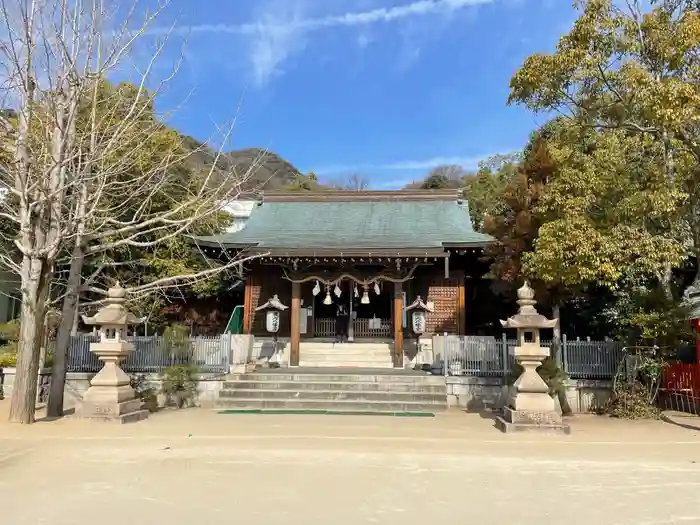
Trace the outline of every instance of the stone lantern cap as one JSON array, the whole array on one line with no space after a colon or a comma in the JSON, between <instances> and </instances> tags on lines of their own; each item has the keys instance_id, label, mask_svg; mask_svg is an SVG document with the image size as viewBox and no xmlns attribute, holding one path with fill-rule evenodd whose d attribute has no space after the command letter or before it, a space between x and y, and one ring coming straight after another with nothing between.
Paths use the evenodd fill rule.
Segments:
<instances>
[{"instance_id":1,"label":"stone lantern cap","mask_svg":"<svg viewBox=\"0 0 700 525\"><path fill-rule=\"evenodd\" d=\"M420 310L429 312L433 312L434 308L426 304L422 299L420 295L418 295L415 301L405 308L407 311L412 310Z\"/></svg>"},{"instance_id":2,"label":"stone lantern cap","mask_svg":"<svg viewBox=\"0 0 700 525\"><path fill-rule=\"evenodd\" d=\"M530 286L529 282L526 280L522 287L517 290L519 310L517 314L505 320L499 321L504 328L517 329L547 329L556 327L558 320L551 320L538 313L535 307L536 301L534 300L535 292Z\"/></svg>"},{"instance_id":3,"label":"stone lantern cap","mask_svg":"<svg viewBox=\"0 0 700 525\"><path fill-rule=\"evenodd\" d=\"M273 297L264 304L256 308L255 311L272 310L284 311L289 308L289 307L281 303L279 299L277 294L274 294Z\"/></svg>"},{"instance_id":4,"label":"stone lantern cap","mask_svg":"<svg viewBox=\"0 0 700 525\"><path fill-rule=\"evenodd\" d=\"M684 294L684 302L688 309L688 313L687 318L690 320L696 320L700 319L700 281L697 281L687 288Z\"/></svg>"},{"instance_id":5,"label":"stone lantern cap","mask_svg":"<svg viewBox=\"0 0 700 525\"><path fill-rule=\"evenodd\" d=\"M145 319L137 317L128 310L124 305L126 298L126 290L118 283L107 291L106 305L99 309L95 315L90 317L86 316L82 316L83 322L88 325L102 325L123 326L141 324Z\"/></svg>"}]
</instances>

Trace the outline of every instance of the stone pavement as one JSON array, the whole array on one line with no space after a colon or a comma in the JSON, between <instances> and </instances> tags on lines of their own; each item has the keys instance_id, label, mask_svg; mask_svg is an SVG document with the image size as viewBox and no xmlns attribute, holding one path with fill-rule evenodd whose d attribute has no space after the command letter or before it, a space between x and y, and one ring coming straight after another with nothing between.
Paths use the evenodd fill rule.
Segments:
<instances>
[{"instance_id":1,"label":"stone pavement","mask_svg":"<svg viewBox=\"0 0 700 525\"><path fill-rule=\"evenodd\" d=\"M585 415L572 419L572 436L504 435L493 428L493 421L455 411L433 418L309 416L220 415L204 410L165 411L135 425L119 426L67 419L24 427L6 424L6 402L0 402L0 521L14 525L49 523L53 525L82 524L92 520L102 525L154 523L276 525L312 524L353 525L364 523L400 524L487 523L528 525L538 523L648 525L700 522L700 431L662 422L625 422Z\"/></svg>"}]
</instances>

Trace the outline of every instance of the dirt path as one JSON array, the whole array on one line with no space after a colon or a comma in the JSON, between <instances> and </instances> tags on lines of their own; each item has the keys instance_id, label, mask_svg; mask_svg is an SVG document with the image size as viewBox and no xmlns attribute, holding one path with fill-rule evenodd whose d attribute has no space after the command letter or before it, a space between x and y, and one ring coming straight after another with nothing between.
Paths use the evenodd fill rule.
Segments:
<instances>
[{"instance_id":1,"label":"dirt path","mask_svg":"<svg viewBox=\"0 0 700 525\"><path fill-rule=\"evenodd\" d=\"M502 435L480 416L452 413L432 419L319 416L226 416L200 410L157 414L146 422L122 427L71 420L22 427L0 423L0 493L3 521L15 525L45 523L64 525L95 520L101 525L153 523L332 524L380 523L409 525L427 522L524 524L565 522L569 524L613 524L700 523L700 432L660 422L627 422L591 417L576 417L573 436Z\"/></svg>"}]
</instances>

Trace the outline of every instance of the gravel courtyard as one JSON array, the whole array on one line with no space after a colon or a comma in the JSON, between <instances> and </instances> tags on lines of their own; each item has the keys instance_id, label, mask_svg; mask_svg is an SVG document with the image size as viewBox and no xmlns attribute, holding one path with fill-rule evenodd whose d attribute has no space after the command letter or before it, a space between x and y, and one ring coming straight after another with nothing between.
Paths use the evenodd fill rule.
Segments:
<instances>
[{"instance_id":1,"label":"gravel courtyard","mask_svg":"<svg viewBox=\"0 0 700 525\"><path fill-rule=\"evenodd\" d=\"M504 435L493 429L491 420L454 411L436 418L224 415L197 409L157 414L137 425L117 426L67 419L25 427L5 424L7 402L0 402L0 521L13 525L124 524L222 524L267 525L314 524L353 525L363 523L402 524L467 524L471 523L528 524L542 523L647 525L700 522L700 431L660 422L624 422L588 416L574 418L572 436Z\"/></svg>"}]
</instances>

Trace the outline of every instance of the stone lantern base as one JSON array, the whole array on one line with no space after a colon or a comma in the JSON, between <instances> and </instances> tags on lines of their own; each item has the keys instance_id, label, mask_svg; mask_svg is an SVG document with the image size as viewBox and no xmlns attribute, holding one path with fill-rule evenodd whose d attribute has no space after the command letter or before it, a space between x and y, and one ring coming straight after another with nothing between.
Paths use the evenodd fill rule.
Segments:
<instances>
[{"instance_id":1,"label":"stone lantern base","mask_svg":"<svg viewBox=\"0 0 700 525\"><path fill-rule=\"evenodd\" d=\"M149 414L148 410L142 410L142 401L136 397L135 391L131 388L129 377L117 364L119 360L127 355L132 350L131 345L123 343L93 343L90 350L95 352L104 363L104 367L91 379L91 385L84 395L82 405L79 416L83 418L120 423L136 422L147 418Z\"/></svg>"},{"instance_id":2,"label":"stone lantern base","mask_svg":"<svg viewBox=\"0 0 700 525\"><path fill-rule=\"evenodd\" d=\"M553 432L567 434L571 434L571 427L563 422L562 417L557 411L540 412L527 410L517 410L510 407L504 407L502 415L496 418L496 427L503 432L507 433L519 431L536 431Z\"/></svg>"},{"instance_id":3,"label":"stone lantern base","mask_svg":"<svg viewBox=\"0 0 700 525\"><path fill-rule=\"evenodd\" d=\"M541 347L537 344L526 344L515 347L515 359L523 368L523 372L513 385L506 406L503 410L503 414L496 419L496 425L502 432L529 431L533 430L540 431L570 433L570 427L563 422L561 413L557 410L553 399L549 394L549 388L536 371L542 362L549 354L549 348Z\"/></svg>"}]
</instances>

